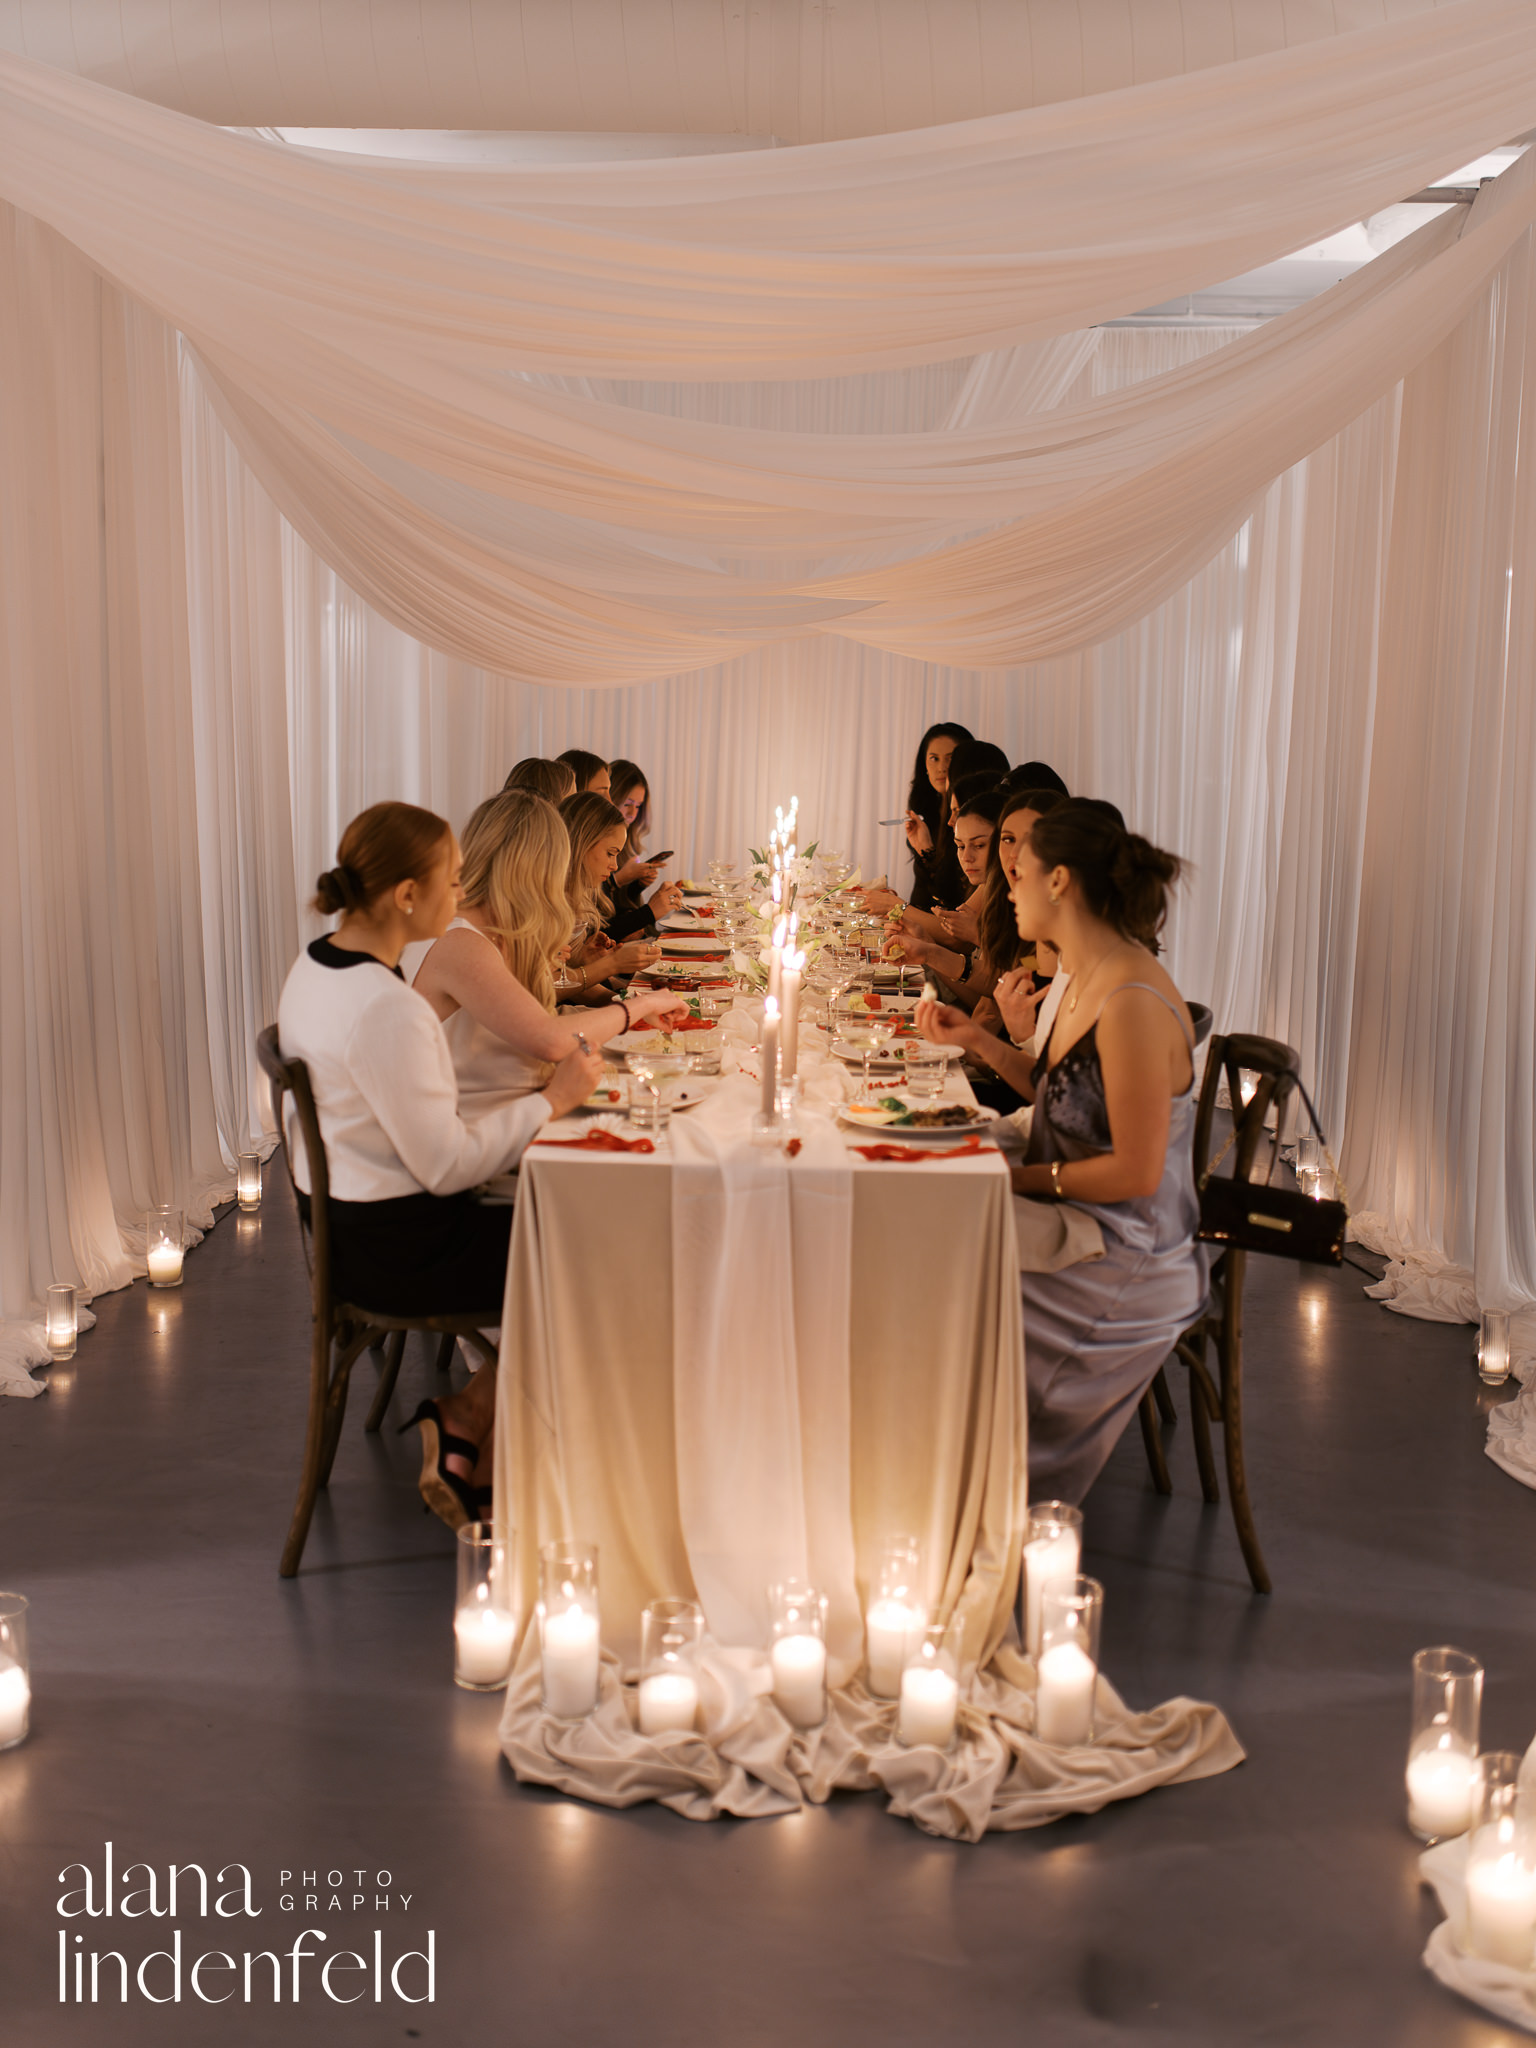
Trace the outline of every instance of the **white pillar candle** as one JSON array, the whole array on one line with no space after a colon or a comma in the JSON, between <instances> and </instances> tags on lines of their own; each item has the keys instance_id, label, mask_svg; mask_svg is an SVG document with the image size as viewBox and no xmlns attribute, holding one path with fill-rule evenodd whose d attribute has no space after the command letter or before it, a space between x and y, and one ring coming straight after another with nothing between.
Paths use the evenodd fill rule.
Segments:
<instances>
[{"instance_id":1,"label":"white pillar candle","mask_svg":"<svg viewBox=\"0 0 1536 2048\"><path fill-rule=\"evenodd\" d=\"M503 1683L509 1674L516 1637L516 1622L511 1612L480 1602L476 1602L459 1608L454 1623L458 1675L470 1685L491 1685Z\"/></svg>"},{"instance_id":2,"label":"white pillar candle","mask_svg":"<svg viewBox=\"0 0 1536 2048\"><path fill-rule=\"evenodd\" d=\"M1458 1749L1424 1748L1409 1759L1406 1774L1410 1828L1424 1839L1453 1837L1464 1833L1469 1826L1477 1774L1476 1759Z\"/></svg>"},{"instance_id":3,"label":"white pillar candle","mask_svg":"<svg viewBox=\"0 0 1536 2048\"><path fill-rule=\"evenodd\" d=\"M148 1277L152 1284L162 1286L179 1284L182 1278L183 1252L180 1246L162 1242L149 1245L147 1252Z\"/></svg>"},{"instance_id":4,"label":"white pillar candle","mask_svg":"<svg viewBox=\"0 0 1536 2048\"><path fill-rule=\"evenodd\" d=\"M1096 1671L1092 1659L1072 1642L1057 1642L1039 1659L1036 1713L1036 1734L1039 1740L1059 1747L1087 1742L1091 1731Z\"/></svg>"},{"instance_id":5,"label":"white pillar candle","mask_svg":"<svg viewBox=\"0 0 1536 2048\"><path fill-rule=\"evenodd\" d=\"M787 1719L799 1727L814 1727L825 1718L825 1691L826 1650L822 1639L809 1635L787 1635L774 1640L771 1655L774 1698Z\"/></svg>"},{"instance_id":6,"label":"white pillar candle","mask_svg":"<svg viewBox=\"0 0 1536 2048\"><path fill-rule=\"evenodd\" d=\"M764 1118L773 1119L777 1112L777 1068L779 1033L779 1009L775 997L770 994L765 1001L763 1030L760 1044L761 1076L761 1113Z\"/></svg>"},{"instance_id":7,"label":"white pillar candle","mask_svg":"<svg viewBox=\"0 0 1536 2048\"><path fill-rule=\"evenodd\" d=\"M0 1654L0 1750L20 1741L27 1734L30 1700L30 1688L26 1672L11 1658Z\"/></svg>"},{"instance_id":8,"label":"white pillar candle","mask_svg":"<svg viewBox=\"0 0 1536 2048\"><path fill-rule=\"evenodd\" d=\"M641 1681L639 1689L639 1719L641 1732L649 1737L671 1730L693 1730L698 1708L698 1689L696 1681L690 1673L680 1672L656 1672Z\"/></svg>"},{"instance_id":9,"label":"white pillar candle","mask_svg":"<svg viewBox=\"0 0 1536 2048\"><path fill-rule=\"evenodd\" d=\"M1037 1537L1024 1545L1026 1609L1026 1650L1030 1656L1038 1658L1040 1648L1042 1597L1047 1586L1065 1583L1070 1589L1079 1575L1081 1540L1077 1529L1063 1527L1057 1535Z\"/></svg>"},{"instance_id":10,"label":"white pillar candle","mask_svg":"<svg viewBox=\"0 0 1536 2048\"><path fill-rule=\"evenodd\" d=\"M1536 1957L1536 1871L1512 1850L1500 1855L1470 1859L1467 1871L1467 1945L1474 1954L1519 1970L1530 1970Z\"/></svg>"},{"instance_id":11,"label":"white pillar candle","mask_svg":"<svg viewBox=\"0 0 1536 2048\"><path fill-rule=\"evenodd\" d=\"M545 1614L542 1621L543 1707L548 1714L573 1720L592 1712L597 1701L600 1654L600 1630L598 1617L584 1608L573 1606Z\"/></svg>"},{"instance_id":12,"label":"white pillar candle","mask_svg":"<svg viewBox=\"0 0 1536 2048\"><path fill-rule=\"evenodd\" d=\"M906 1660L922 1634L925 1617L919 1609L893 1598L884 1598L871 1604L866 1617L867 1673L869 1690L878 1697L896 1698L902 1691L902 1673Z\"/></svg>"},{"instance_id":13,"label":"white pillar candle","mask_svg":"<svg viewBox=\"0 0 1536 2048\"><path fill-rule=\"evenodd\" d=\"M959 1692L957 1680L942 1668L914 1663L902 1673L897 1731L900 1742L907 1747L924 1745L947 1749L953 1738L957 1714Z\"/></svg>"}]
</instances>

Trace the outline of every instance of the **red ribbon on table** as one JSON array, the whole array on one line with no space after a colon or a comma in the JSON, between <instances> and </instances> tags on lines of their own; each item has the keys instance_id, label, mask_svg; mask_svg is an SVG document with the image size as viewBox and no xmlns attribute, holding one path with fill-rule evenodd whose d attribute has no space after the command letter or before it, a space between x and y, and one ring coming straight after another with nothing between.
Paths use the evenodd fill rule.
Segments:
<instances>
[{"instance_id":1,"label":"red ribbon on table","mask_svg":"<svg viewBox=\"0 0 1536 2048\"><path fill-rule=\"evenodd\" d=\"M579 1138L562 1140L550 1138L537 1138L533 1144L596 1151L650 1154L655 1150L653 1141L645 1137L627 1139L616 1133L599 1128L589 1131Z\"/></svg>"},{"instance_id":2,"label":"red ribbon on table","mask_svg":"<svg viewBox=\"0 0 1536 2048\"><path fill-rule=\"evenodd\" d=\"M973 1156L998 1149L994 1145L973 1136L956 1146L941 1149L897 1144L889 1141L870 1145L853 1145L849 1148L868 1161L876 1163L900 1163Z\"/></svg>"}]
</instances>

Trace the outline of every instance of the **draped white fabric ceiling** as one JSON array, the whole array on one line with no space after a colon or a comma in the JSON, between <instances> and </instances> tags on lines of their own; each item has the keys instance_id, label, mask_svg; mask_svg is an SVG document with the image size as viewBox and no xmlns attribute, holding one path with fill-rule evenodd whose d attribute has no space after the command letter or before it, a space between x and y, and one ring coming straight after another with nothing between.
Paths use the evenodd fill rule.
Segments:
<instances>
[{"instance_id":1,"label":"draped white fabric ceiling","mask_svg":"<svg viewBox=\"0 0 1536 2048\"><path fill-rule=\"evenodd\" d=\"M1082 97L1232 62L1423 11L1436 0L1016 0L672 0L429 0L226 0L200 7L168 0L0 0L0 47L213 122L236 126L420 127L724 134L740 131L799 144L910 129Z\"/></svg>"},{"instance_id":2,"label":"draped white fabric ceiling","mask_svg":"<svg viewBox=\"0 0 1536 2048\"><path fill-rule=\"evenodd\" d=\"M17 59L0 60L0 192L60 230L199 345L241 448L295 524L383 613L436 646L525 680L619 683L705 664L819 628L923 658L986 666L1037 658L1105 637L1174 590L1235 531L1256 491L1388 390L1453 325L1526 226L1535 194L1525 164L1462 218L1443 218L1348 283L1201 368L1035 427L1005 416L917 436L844 438L718 429L551 387L548 372L793 375L891 365L1069 329L1252 265L1394 198L1522 126L1536 108L1536 46L1529 0L1462 0L1462 4L1202 73L911 135L711 159L491 170L317 158L236 136Z\"/></svg>"}]
</instances>

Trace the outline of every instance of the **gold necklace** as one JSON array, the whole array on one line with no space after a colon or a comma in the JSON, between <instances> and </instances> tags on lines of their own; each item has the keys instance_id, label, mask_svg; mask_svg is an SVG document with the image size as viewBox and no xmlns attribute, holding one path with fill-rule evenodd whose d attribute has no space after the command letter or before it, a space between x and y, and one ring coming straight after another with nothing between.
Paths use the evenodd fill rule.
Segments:
<instances>
[{"instance_id":1,"label":"gold necklace","mask_svg":"<svg viewBox=\"0 0 1536 2048\"><path fill-rule=\"evenodd\" d=\"M1072 977L1077 984L1075 991L1071 994L1067 1004L1069 1014L1074 1014L1078 1006L1079 997L1093 976L1109 957L1127 942L1119 940L1107 950L1082 977Z\"/></svg>"}]
</instances>

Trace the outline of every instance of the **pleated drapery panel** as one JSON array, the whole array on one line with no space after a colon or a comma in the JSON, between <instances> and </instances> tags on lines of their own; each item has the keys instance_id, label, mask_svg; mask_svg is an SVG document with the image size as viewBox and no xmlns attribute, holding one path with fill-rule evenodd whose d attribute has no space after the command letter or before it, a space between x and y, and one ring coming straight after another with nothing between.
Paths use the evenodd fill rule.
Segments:
<instances>
[{"instance_id":1,"label":"pleated drapery panel","mask_svg":"<svg viewBox=\"0 0 1536 2048\"><path fill-rule=\"evenodd\" d=\"M48 221L201 345L255 369L278 362L289 398L321 415L318 381L330 374L336 396L366 367L412 391L419 408L473 376L487 388L509 370L681 378L826 375L951 356L1069 330L1221 281L1361 219L1527 128L1536 116L1536 52L1527 0L1455 0L1455 4L1313 44L1088 99L864 140L715 156L567 166L472 167L313 154L211 127L20 58L0 56L0 194Z\"/></svg>"},{"instance_id":2,"label":"pleated drapery panel","mask_svg":"<svg viewBox=\"0 0 1536 2048\"><path fill-rule=\"evenodd\" d=\"M913 128L1077 97L1207 67L1418 12L1424 0L1334 0L1302 8L1283 0L1129 0L1109 8L1087 0L788 0L532 0L436 0L425 18L420 0L316 0L298 9L279 0L221 0L217 8L169 8L159 0L16 0L0 13L0 46L201 118L233 126L412 127L761 135L799 144ZM423 19L434 31L424 54Z\"/></svg>"}]
</instances>

